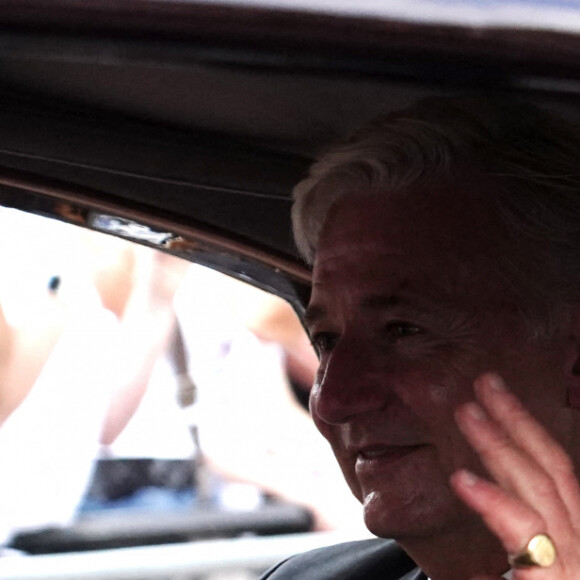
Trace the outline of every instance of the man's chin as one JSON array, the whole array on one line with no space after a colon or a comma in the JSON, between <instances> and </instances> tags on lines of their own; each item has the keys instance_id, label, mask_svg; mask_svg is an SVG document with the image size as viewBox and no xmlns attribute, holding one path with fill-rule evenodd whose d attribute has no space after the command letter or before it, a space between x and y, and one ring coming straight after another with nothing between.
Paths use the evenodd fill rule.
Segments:
<instances>
[{"instance_id":1,"label":"man's chin","mask_svg":"<svg viewBox=\"0 0 580 580\"><path fill-rule=\"evenodd\" d=\"M446 526L453 517L456 505L452 505L441 497L434 500L428 501L424 498L393 498L376 490L365 495L363 509L365 525L371 533L379 537L400 540L407 538L429 537Z\"/></svg>"}]
</instances>

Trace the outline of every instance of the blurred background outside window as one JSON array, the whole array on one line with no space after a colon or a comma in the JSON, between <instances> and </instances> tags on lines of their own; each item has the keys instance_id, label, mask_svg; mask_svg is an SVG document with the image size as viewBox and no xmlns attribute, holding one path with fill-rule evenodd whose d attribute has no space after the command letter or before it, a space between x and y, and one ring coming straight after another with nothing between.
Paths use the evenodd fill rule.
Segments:
<instances>
[{"instance_id":1,"label":"blurred background outside window","mask_svg":"<svg viewBox=\"0 0 580 580\"><path fill-rule=\"evenodd\" d=\"M308 392L316 370L316 357L293 310L283 300L214 271L143 246L34 215L0 208L0 457L0 540L4 556L163 544L220 537L316 531L341 531L354 538L364 536L359 506L346 487L325 441L316 431L307 411ZM255 578L261 570L222 573L217 569L211 578Z\"/></svg>"}]
</instances>

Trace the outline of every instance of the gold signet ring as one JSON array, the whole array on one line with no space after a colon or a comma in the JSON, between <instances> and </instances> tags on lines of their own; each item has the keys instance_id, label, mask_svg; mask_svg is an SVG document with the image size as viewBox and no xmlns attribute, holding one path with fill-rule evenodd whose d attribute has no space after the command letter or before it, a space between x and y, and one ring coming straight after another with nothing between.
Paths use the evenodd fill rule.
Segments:
<instances>
[{"instance_id":1,"label":"gold signet ring","mask_svg":"<svg viewBox=\"0 0 580 580\"><path fill-rule=\"evenodd\" d=\"M552 566L556 559L556 549L551 539L546 534L538 534L531 538L524 550L517 554L508 556L509 565L515 568L528 567L548 567Z\"/></svg>"}]
</instances>

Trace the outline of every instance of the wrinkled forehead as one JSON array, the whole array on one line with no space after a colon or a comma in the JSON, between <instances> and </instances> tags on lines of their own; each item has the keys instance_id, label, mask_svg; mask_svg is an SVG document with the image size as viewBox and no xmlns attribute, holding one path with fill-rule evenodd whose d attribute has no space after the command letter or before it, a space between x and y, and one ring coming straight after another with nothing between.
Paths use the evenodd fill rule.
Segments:
<instances>
[{"instance_id":1,"label":"wrinkled forehead","mask_svg":"<svg viewBox=\"0 0 580 580\"><path fill-rule=\"evenodd\" d=\"M442 188L394 195L372 193L344 196L330 211L321 232L314 267L314 285L351 271L358 276L381 278L376 266L384 261L401 272L419 274L427 279L439 279L447 285L493 285L494 276L498 278L498 252L502 251L506 241L499 221L488 204L478 196L462 195L462 191L449 188Z\"/></svg>"}]
</instances>

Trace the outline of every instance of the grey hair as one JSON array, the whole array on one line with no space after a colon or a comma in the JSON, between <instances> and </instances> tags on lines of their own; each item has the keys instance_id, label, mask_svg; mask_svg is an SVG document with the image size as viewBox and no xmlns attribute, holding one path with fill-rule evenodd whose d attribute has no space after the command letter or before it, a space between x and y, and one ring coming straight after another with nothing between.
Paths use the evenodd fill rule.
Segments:
<instances>
[{"instance_id":1,"label":"grey hair","mask_svg":"<svg viewBox=\"0 0 580 580\"><path fill-rule=\"evenodd\" d=\"M487 97L442 97L423 100L408 109L381 117L323 155L311 168L308 176L295 187L293 214L294 234L297 247L308 263L313 263L319 236L329 210L342 196L360 191L401 192L436 181L450 183L457 182L459 174L482 175L493 183L489 193L500 217L510 235L511 247L498 266L512 286L525 298L541 306L542 318L580 302L580 128L544 110L524 102Z\"/></svg>"}]
</instances>

